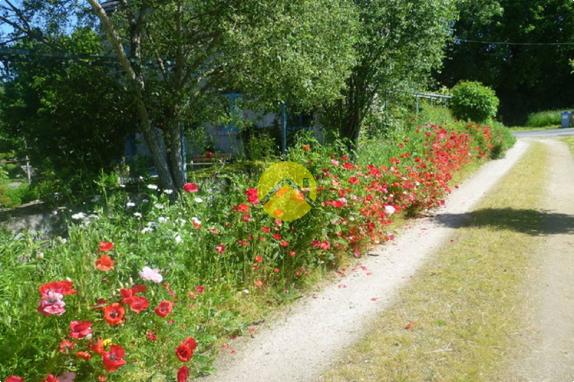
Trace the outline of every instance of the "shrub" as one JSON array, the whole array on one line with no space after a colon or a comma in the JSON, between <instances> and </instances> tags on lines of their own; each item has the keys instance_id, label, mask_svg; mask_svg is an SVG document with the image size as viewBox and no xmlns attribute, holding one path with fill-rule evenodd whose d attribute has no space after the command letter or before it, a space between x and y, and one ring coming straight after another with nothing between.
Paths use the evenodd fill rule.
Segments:
<instances>
[{"instance_id":1,"label":"shrub","mask_svg":"<svg viewBox=\"0 0 574 382\"><path fill-rule=\"evenodd\" d=\"M499 101L494 91L490 88L485 86L478 82L464 81L458 84L452 89L453 97L451 101L451 106L454 116L462 120L468 120L480 123L484 122L491 118L495 117L498 111Z\"/></svg>"},{"instance_id":2,"label":"shrub","mask_svg":"<svg viewBox=\"0 0 574 382\"><path fill-rule=\"evenodd\" d=\"M543 111L529 114L527 119L526 126L531 127L538 127L557 126L561 125L561 112L569 109L562 110L555 110Z\"/></svg>"}]
</instances>

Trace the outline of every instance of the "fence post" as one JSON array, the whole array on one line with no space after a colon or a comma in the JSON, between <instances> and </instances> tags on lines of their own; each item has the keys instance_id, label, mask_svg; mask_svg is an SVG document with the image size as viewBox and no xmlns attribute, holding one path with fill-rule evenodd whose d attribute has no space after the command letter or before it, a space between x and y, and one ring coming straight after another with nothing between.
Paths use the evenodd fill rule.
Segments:
<instances>
[{"instance_id":1,"label":"fence post","mask_svg":"<svg viewBox=\"0 0 574 382\"><path fill-rule=\"evenodd\" d=\"M31 184L31 168L30 164L29 157L27 154L25 158L26 162L26 171L28 183Z\"/></svg>"}]
</instances>

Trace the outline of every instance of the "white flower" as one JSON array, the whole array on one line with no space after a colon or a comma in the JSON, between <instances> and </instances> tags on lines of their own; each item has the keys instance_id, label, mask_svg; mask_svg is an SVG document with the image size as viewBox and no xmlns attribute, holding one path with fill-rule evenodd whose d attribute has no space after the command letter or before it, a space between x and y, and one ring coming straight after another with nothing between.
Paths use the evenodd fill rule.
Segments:
<instances>
[{"instance_id":1,"label":"white flower","mask_svg":"<svg viewBox=\"0 0 574 382\"><path fill-rule=\"evenodd\" d=\"M168 219L169 218L161 216L159 217L158 218L158 222L161 223L166 223Z\"/></svg>"},{"instance_id":2,"label":"white flower","mask_svg":"<svg viewBox=\"0 0 574 382\"><path fill-rule=\"evenodd\" d=\"M386 215L390 216L393 215L396 211L395 207L391 205L385 205L384 210Z\"/></svg>"},{"instance_id":3,"label":"white flower","mask_svg":"<svg viewBox=\"0 0 574 382\"><path fill-rule=\"evenodd\" d=\"M163 190L164 193L168 195L171 195L173 192L174 191L170 189L167 189Z\"/></svg>"},{"instance_id":4,"label":"white flower","mask_svg":"<svg viewBox=\"0 0 574 382\"><path fill-rule=\"evenodd\" d=\"M182 238L179 234L175 236L175 240L174 238L176 244L179 244L183 242L183 239Z\"/></svg>"},{"instance_id":5,"label":"white flower","mask_svg":"<svg viewBox=\"0 0 574 382\"><path fill-rule=\"evenodd\" d=\"M136 204L133 202L130 201L126 203L126 207L129 208L135 207Z\"/></svg>"},{"instance_id":6,"label":"white flower","mask_svg":"<svg viewBox=\"0 0 574 382\"><path fill-rule=\"evenodd\" d=\"M196 203L203 203L204 200L203 199L199 197L195 197L194 200Z\"/></svg>"},{"instance_id":7,"label":"white flower","mask_svg":"<svg viewBox=\"0 0 574 382\"><path fill-rule=\"evenodd\" d=\"M148 184L147 187L148 189L153 190L157 190L158 188L158 186L153 184Z\"/></svg>"},{"instance_id":8,"label":"white flower","mask_svg":"<svg viewBox=\"0 0 574 382\"><path fill-rule=\"evenodd\" d=\"M149 281L151 281L158 284L162 282L163 278L161 274L159 273L159 269L153 269L147 266L143 266L145 267L139 273L140 277L144 280Z\"/></svg>"},{"instance_id":9,"label":"white flower","mask_svg":"<svg viewBox=\"0 0 574 382\"><path fill-rule=\"evenodd\" d=\"M150 233L154 230L150 227L144 227L141 231L142 234Z\"/></svg>"},{"instance_id":10,"label":"white flower","mask_svg":"<svg viewBox=\"0 0 574 382\"><path fill-rule=\"evenodd\" d=\"M140 218L142 218L142 214L138 212L136 212L132 215L135 217L139 219Z\"/></svg>"},{"instance_id":11,"label":"white flower","mask_svg":"<svg viewBox=\"0 0 574 382\"><path fill-rule=\"evenodd\" d=\"M82 220L86 218L87 217L85 213L81 212L74 214L70 217L74 220Z\"/></svg>"}]
</instances>

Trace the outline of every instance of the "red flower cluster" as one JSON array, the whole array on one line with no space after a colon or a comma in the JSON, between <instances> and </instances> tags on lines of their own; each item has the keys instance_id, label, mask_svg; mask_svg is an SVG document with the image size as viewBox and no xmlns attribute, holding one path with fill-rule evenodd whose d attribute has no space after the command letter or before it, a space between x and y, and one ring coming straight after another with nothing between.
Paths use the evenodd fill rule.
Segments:
<instances>
[{"instance_id":1,"label":"red flower cluster","mask_svg":"<svg viewBox=\"0 0 574 382\"><path fill-rule=\"evenodd\" d=\"M183 341L180 344L176 349L176 355L178 359L182 362L188 362L193 356L195 350L197 346L196 340L192 337L188 337Z\"/></svg>"}]
</instances>

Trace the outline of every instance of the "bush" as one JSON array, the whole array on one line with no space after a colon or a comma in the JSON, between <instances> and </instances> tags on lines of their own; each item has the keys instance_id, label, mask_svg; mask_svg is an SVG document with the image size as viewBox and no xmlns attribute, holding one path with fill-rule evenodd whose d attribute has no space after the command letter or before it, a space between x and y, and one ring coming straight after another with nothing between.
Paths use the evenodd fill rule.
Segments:
<instances>
[{"instance_id":1,"label":"bush","mask_svg":"<svg viewBox=\"0 0 574 382\"><path fill-rule=\"evenodd\" d=\"M526 124L527 127L540 127L557 126L561 125L561 112L569 109L565 109L563 110L555 110L543 111L529 114Z\"/></svg>"},{"instance_id":2,"label":"bush","mask_svg":"<svg viewBox=\"0 0 574 382\"><path fill-rule=\"evenodd\" d=\"M499 100L494 91L490 88L485 86L478 82L465 81L459 83L452 89L453 97L451 101L451 106L454 116L462 120L470 120L478 123L482 123L496 116L499 104Z\"/></svg>"}]
</instances>

